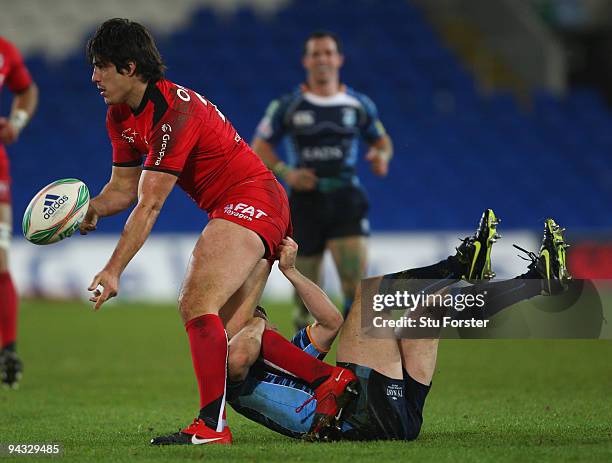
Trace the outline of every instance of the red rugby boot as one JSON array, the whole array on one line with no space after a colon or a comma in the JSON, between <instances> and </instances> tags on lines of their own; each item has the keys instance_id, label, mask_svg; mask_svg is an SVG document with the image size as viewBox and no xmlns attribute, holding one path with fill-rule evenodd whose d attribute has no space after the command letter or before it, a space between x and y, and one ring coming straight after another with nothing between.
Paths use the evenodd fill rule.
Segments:
<instances>
[{"instance_id":1,"label":"red rugby boot","mask_svg":"<svg viewBox=\"0 0 612 463\"><path fill-rule=\"evenodd\" d=\"M186 428L176 433L170 435L153 438L150 443L153 445L192 445L215 444L224 444L228 445L232 443L232 433L227 425L223 431L219 432L212 430L205 425L203 420L196 418L193 423Z\"/></svg>"},{"instance_id":2,"label":"red rugby boot","mask_svg":"<svg viewBox=\"0 0 612 463\"><path fill-rule=\"evenodd\" d=\"M334 367L332 375L318 387L315 390L315 395L313 399L317 401L314 418L309 432L305 436L305 440L318 440L320 432L331 425L339 413L346 405L350 400L358 394L357 386L358 380L354 373L348 369L336 366Z\"/></svg>"}]
</instances>

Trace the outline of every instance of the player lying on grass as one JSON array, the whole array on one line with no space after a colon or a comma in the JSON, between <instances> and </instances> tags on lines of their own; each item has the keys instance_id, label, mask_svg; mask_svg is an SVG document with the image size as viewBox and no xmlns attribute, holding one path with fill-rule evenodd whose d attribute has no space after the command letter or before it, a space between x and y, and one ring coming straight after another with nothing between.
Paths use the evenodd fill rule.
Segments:
<instances>
[{"instance_id":1,"label":"player lying on grass","mask_svg":"<svg viewBox=\"0 0 612 463\"><path fill-rule=\"evenodd\" d=\"M232 380L229 384L228 397L238 388L237 380L245 379L234 372L247 373L250 367L265 349L273 348L285 352L295 350L294 355L299 353L302 358L302 372L291 375L286 369L284 377L263 372L272 381L295 380L297 374L302 377L301 383L307 386L308 393L301 395L305 400L311 397L318 398L308 407L309 415L308 426L318 430L317 422L322 420L322 425L327 423L339 410L337 406L345 401L351 387L356 382L356 378L352 372L340 367L334 367L322 361L341 327L343 322L342 316L324 292L316 285L298 272L295 268L297 245L291 238L285 238L280 248L280 260L279 267L293 284L300 296L317 321L309 326L298 331L290 344L271 326L264 322L267 318L264 309L259 306L255 309L255 316L231 339L228 369ZM151 444L158 445L192 444L194 439L193 429L187 428L173 434L152 439ZM330 377L333 381L310 380L303 375L303 371L313 371L311 378ZM279 345L262 344L263 335L270 337L274 335ZM262 361L276 371L281 369L273 363L262 357ZM274 428L273 421L265 424L282 433L283 427ZM271 394L266 399L272 399L277 390L270 390ZM284 390L292 395L293 388ZM195 433L195 440L199 439Z\"/></svg>"},{"instance_id":2,"label":"player lying on grass","mask_svg":"<svg viewBox=\"0 0 612 463\"><path fill-rule=\"evenodd\" d=\"M315 430L312 426L316 401L311 386L306 382L280 371L271 371L260 359L261 334L268 323L262 318L254 318L230 341L228 401L234 409L246 417L284 435L312 440L412 440L418 436L422 423L422 411L431 383L437 356L438 339L396 339L391 329L387 338L374 338L365 335L362 328L361 286L355 297L356 310L351 310L341 332L337 356L338 364L352 370L358 378L357 394L343 396L338 419L327 420ZM439 280L450 287L461 278L468 278L477 284L467 286L466 292L486 284L492 299L484 314L489 317L514 303L536 295L550 293L546 288L565 287L570 278L565 265L565 244L559 228L551 218L547 220L541 250L526 273L513 280L490 282L483 281L493 276L490 261L491 248L498 236L496 232L497 219L491 210L486 210L475 235L464 240L456 255L432 266L376 277L380 286L406 279ZM279 267L295 287L316 320L314 324L298 332L291 342L321 360L330 347L338 330L339 321L335 307L316 285L299 274L294 265L297 246L289 239L282 244ZM530 280L538 284L525 286Z\"/></svg>"}]
</instances>

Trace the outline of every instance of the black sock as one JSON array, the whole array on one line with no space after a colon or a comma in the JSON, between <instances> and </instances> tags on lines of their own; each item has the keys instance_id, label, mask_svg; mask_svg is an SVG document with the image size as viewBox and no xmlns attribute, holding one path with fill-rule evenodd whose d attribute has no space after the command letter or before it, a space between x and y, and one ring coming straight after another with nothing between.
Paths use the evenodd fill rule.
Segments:
<instances>
[{"instance_id":1,"label":"black sock","mask_svg":"<svg viewBox=\"0 0 612 463\"><path fill-rule=\"evenodd\" d=\"M223 403L223 397L218 398L201 409L199 414L199 418L204 421L207 427L213 430L216 430L218 423L217 419L212 417L219 417L220 408Z\"/></svg>"},{"instance_id":2,"label":"black sock","mask_svg":"<svg viewBox=\"0 0 612 463\"><path fill-rule=\"evenodd\" d=\"M465 311L458 313L458 318L471 317L478 313L482 315L477 318L489 319L504 309L522 301L532 298L541 294L542 284L541 280L537 279L530 279L516 278L516 279L497 281L484 281L465 287L459 289L459 294L471 295L475 296L485 294L485 303L483 307Z\"/></svg>"},{"instance_id":3,"label":"black sock","mask_svg":"<svg viewBox=\"0 0 612 463\"><path fill-rule=\"evenodd\" d=\"M13 352L13 354L16 350L16 342L12 342L3 347L1 350L8 352Z\"/></svg>"},{"instance_id":4,"label":"black sock","mask_svg":"<svg viewBox=\"0 0 612 463\"><path fill-rule=\"evenodd\" d=\"M461 278L465 266L454 256L449 256L448 258L435 264L420 268L408 269L391 274L384 275L384 279L428 279L433 280L449 278L452 279L457 279Z\"/></svg>"}]
</instances>

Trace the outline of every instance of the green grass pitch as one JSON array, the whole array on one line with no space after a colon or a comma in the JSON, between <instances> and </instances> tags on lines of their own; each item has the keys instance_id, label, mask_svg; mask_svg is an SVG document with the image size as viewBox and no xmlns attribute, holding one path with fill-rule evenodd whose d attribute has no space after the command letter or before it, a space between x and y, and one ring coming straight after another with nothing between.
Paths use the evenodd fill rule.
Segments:
<instances>
[{"instance_id":1,"label":"green grass pitch","mask_svg":"<svg viewBox=\"0 0 612 463\"><path fill-rule=\"evenodd\" d=\"M612 461L612 341L441 341L437 371L425 411L425 421L420 438L413 442L307 444L278 435L229 411L228 416L235 442L234 446L152 448L147 443L152 436L173 431L194 419L198 400L186 335L173 306L116 303L95 314L86 303L26 301L22 304L19 347L25 364L25 376L19 391L0 390L0 443L61 443L66 450L60 460L121 462L152 461L166 462L190 460L355 462L360 461ZM269 305L270 315L285 334L290 334L290 304ZM15 457L14 461L27 461L26 457Z\"/></svg>"}]
</instances>

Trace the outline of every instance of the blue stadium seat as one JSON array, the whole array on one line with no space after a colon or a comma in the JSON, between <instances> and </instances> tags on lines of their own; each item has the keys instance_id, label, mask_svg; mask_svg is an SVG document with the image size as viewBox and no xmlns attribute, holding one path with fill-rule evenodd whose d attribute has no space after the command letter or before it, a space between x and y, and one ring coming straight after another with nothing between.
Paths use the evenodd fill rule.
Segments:
<instances>
[{"instance_id":1,"label":"blue stadium seat","mask_svg":"<svg viewBox=\"0 0 612 463\"><path fill-rule=\"evenodd\" d=\"M376 179L363 159L358 165L371 202L371 221L374 230L438 229L471 229L482 207L494 206L509 228L535 225L543 216L557 214L560 222L575 227L612 226L612 215L607 213L612 192L612 116L600 97L589 89L574 90L563 100L542 90L535 93L532 113L522 112L509 94L479 95L475 81L452 52L442 43L419 9L404 0L356 0L348 6L341 0L316 0L290 4L274 16L267 18L248 8L239 9L233 16L221 18L205 7L196 12L187 26L157 40L169 68L168 77L202 92L223 110L244 137L249 140L269 101L299 84L304 79L300 62L302 41L314 29L326 28L338 32L345 44L346 63L342 77L348 84L372 97L395 144L396 154L388 179ZM20 214L37 188L59 177L80 176L95 193L101 188L109 171L110 147L104 128L105 107L89 80L91 71L81 51L56 64L38 56L29 56L27 62L41 89L41 107L20 143L10 148L13 172L16 227ZM194 205L177 192L171 195L155 229L167 232L200 230L203 223L175 219L194 212ZM103 229L118 232L125 217L109 219ZM556 194L549 193L541 173L556 180Z\"/></svg>"}]
</instances>

